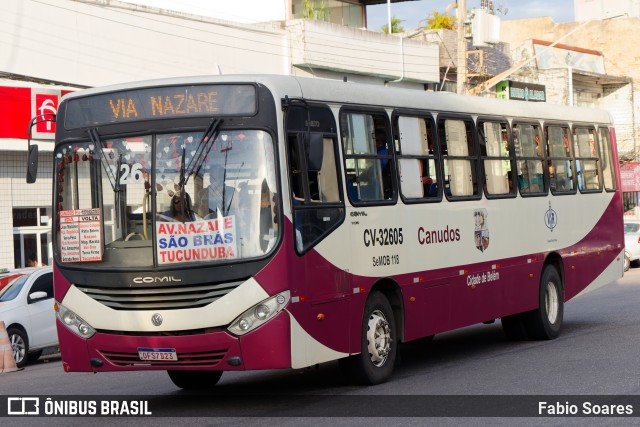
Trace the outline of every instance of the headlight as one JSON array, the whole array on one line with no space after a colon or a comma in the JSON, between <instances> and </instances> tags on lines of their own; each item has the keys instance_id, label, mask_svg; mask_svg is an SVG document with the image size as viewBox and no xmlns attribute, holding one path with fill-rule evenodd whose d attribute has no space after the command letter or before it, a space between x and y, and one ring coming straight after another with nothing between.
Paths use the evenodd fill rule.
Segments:
<instances>
[{"instance_id":1,"label":"headlight","mask_svg":"<svg viewBox=\"0 0 640 427\"><path fill-rule=\"evenodd\" d=\"M290 298L290 291L285 291L274 296L257 304L246 311L232 322L228 329L232 333L236 335L243 335L253 330L275 316L280 311L286 306Z\"/></svg>"},{"instance_id":2,"label":"headlight","mask_svg":"<svg viewBox=\"0 0 640 427\"><path fill-rule=\"evenodd\" d=\"M56 309L57 316L64 325L70 330L83 339L87 339L92 337L96 332L88 323L78 316L72 311L68 309L61 304L57 304L57 311Z\"/></svg>"}]
</instances>

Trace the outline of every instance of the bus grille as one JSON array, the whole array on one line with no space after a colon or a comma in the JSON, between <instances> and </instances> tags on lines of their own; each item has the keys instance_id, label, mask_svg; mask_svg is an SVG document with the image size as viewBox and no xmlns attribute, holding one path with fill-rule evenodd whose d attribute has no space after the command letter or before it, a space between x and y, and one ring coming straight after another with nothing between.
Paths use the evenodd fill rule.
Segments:
<instances>
[{"instance_id":1,"label":"bus grille","mask_svg":"<svg viewBox=\"0 0 640 427\"><path fill-rule=\"evenodd\" d=\"M122 367L141 366L154 366L167 368L192 366L193 367L212 367L217 365L224 357L227 352L227 348L223 350L213 350L204 352L182 353L177 354L178 361L173 361L153 360L155 361L140 360L138 353L129 353L106 351L99 351L108 361L114 365Z\"/></svg>"},{"instance_id":2,"label":"bus grille","mask_svg":"<svg viewBox=\"0 0 640 427\"><path fill-rule=\"evenodd\" d=\"M227 294L244 282L233 282L231 283L198 285L194 286L169 287L133 288L120 289L112 288L101 288L78 286L80 290L93 299L111 308L118 310L151 310L196 308L205 306Z\"/></svg>"}]
</instances>

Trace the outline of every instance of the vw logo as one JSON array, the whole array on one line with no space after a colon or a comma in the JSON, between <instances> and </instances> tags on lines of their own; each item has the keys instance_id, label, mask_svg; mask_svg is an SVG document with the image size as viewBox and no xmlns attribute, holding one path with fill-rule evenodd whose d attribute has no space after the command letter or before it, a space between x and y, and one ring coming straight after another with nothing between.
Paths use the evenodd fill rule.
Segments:
<instances>
[{"instance_id":1,"label":"vw logo","mask_svg":"<svg viewBox=\"0 0 640 427\"><path fill-rule=\"evenodd\" d=\"M163 321L163 317L158 313L156 313L151 317L151 321L154 326L159 326L161 325Z\"/></svg>"}]
</instances>

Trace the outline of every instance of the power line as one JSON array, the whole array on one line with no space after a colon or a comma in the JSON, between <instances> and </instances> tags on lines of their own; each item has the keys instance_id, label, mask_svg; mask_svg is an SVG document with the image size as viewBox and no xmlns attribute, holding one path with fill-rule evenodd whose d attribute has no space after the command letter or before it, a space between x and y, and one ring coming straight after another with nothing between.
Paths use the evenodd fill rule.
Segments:
<instances>
[{"instance_id":1,"label":"power line","mask_svg":"<svg viewBox=\"0 0 640 427\"><path fill-rule=\"evenodd\" d=\"M256 43L256 40L239 36L232 36L219 32L197 28L189 28L191 30L208 34L218 37L233 38L234 42L226 43L212 42L198 38L181 35L175 33L164 31L124 22L86 12L83 12L58 5L54 5L40 0L31 0L32 2L105 21L117 23L117 24L160 34L215 46L225 47L255 53L271 55L282 58L283 53L273 53L262 50L236 46L234 41L241 40ZM355 57L364 60L370 59L360 57L371 53L358 48L347 47L353 54L339 54L334 51L328 52L307 49L308 54L323 54L330 55L334 58L346 58L351 59ZM166 25L179 26L175 23L140 15L148 12L137 12L122 11L109 8L111 12ZM285 36L262 30L221 23L211 23L214 25L233 28L239 31L245 31L254 32L274 38L281 38ZM425 56L407 54L403 56L406 65L423 65L419 63L407 62L407 57L437 58L437 55ZM374 70L398 72L397 70L378 65L376 67L368 66L362 67ZM261 46L265 45L283 49L283 43L274 43L267 41L262 41ZM342 65L342 63L328 59L322 59L329 65ZM311 31L306 34L317 34L323 37L340 37L324 33L316 33ZM327 47L334 50L336 45L319 43L314 43L318 46ZM99 7L103 8L106 6L81 2L90 7ZM388 52L387 54L401 56L399 52ZM340 47L345 48L344 42ZM171 18L184 18L180 16ZM342 43L345 38L341 38ZM392 43L384 43L389 45Z\"/></svg>"}]
</instances>

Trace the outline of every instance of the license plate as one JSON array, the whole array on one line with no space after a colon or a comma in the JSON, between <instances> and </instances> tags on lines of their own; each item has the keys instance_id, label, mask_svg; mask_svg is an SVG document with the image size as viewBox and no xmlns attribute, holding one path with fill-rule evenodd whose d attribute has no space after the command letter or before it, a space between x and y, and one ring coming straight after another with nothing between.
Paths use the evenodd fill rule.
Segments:
<instances>
[{"instance_id":1,"label":"license plate","mask_svg":"<svg viewBox=\"0 0 640 427\"><path fill-rule=\"evenodd\" d=\"M143 348L138 348L138 352L140 360L147 361L178 361L176 350L174 349Z\"/></svg>"}]
</instances>

